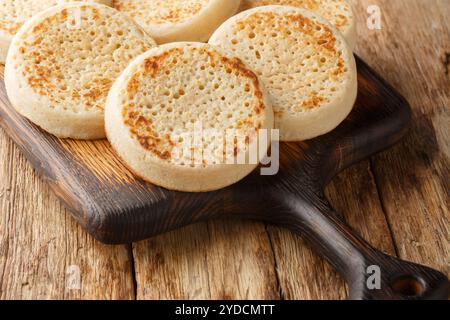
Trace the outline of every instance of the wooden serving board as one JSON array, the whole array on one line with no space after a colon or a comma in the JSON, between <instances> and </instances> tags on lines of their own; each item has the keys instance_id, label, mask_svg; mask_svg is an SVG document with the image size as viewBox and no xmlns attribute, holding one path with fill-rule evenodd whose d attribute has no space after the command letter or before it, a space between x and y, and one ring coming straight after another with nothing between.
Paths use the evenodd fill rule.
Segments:
<instances>
[{"instance_id":1,"label":"wooden serving board","mask_svg":"<svg viewBox=\"0 0 450 320\"><path fill-rule=\"evenodd\" d=\"M317 252L322 255L342 274L349 284L351 298L362 299L394 298L407 299L448 298L450 291L449 281L443 274L429 268L400 260L377 251L362 239L343 221L342 216L331 207L324 195L324 188L335 175L347 167L398 142L407 131L411 113L408 103L400 95L361 60L357 57L359 92L355 108L349 117L335 130L329 134L310 141L299 143L282 143L280 147L280 172L275 176L261 176L256 172L236 185L215 192L201 193L185 193L170 191L147 183L135 177L115 154L107 141L90 142L58 139L44 132L16 113L8 101L3 81L0 81L0 124L17 144L37 171L70 210L77 221L97 240L110 244L127 243L140 240L197 222L215 218L234 217L262 220L287 227L306 238ZM371 290L365 285L370 275L367 268L374 265L381 269L381 290ZM3 77L3 66L0 70Z\"/></svg>"}]
</instances>

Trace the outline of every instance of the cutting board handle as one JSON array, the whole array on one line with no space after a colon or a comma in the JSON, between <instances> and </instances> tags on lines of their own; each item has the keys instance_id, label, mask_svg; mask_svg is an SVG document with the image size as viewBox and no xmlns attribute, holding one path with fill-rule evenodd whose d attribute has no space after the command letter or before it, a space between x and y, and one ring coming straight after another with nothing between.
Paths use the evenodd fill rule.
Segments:
<instances>
[{"instance_id":1,"label":"cutting board handle","mask_svg":"<svg viewBox=\"0 0 450 320\"><path fill-rule=\"evenodd\" d=\"M272 222L285 226L309 241L313 248L319 253L342 275L349 285L349 299L400 299L411 300L448 299L450 295L450 283L447 277L440 272L424 266L401 260L383 253L373 247L364 240L350 227L338 215L325 198L319 199L309 199L307 193L301 196L290 194L284 194L277 197L278 207L276 217L272 216ZM316 207L311 203L320 203Z\"/></svg>"}]
</instances>

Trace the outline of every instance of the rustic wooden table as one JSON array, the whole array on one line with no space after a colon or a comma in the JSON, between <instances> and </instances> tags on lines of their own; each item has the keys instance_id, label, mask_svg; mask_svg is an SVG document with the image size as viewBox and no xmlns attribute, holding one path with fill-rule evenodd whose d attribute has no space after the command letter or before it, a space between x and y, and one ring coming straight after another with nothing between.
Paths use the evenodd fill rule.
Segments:
<instances>
[{"instance_id":1,"label":"rustic wooden table","mask_svg":"<svg viewBox=\"0 0 450 320\"><path fill-rule=\"evenodd\" d=\"M343 281L327 264L316 256L301 239L282 229L261 223L228 221L202 223L146 241L126 246L108 246L98 243L79 227L55 196L39 178L9 138L0 130L0 299L7 299L104 299L241 299L345 299L347 294ZM344 213L352 226L374 245L401 258L429 265L450 275L450 21L450 0L353 0L360 33L357 53L404 95L412 105L414 117L411 131L401 144L351 168L336 178L328 189L328 195L337 209ZM370 30L366 25L368 5L379 5L382 15L381 30ZM75 280L76 270L80 271L80 287Z\"/></svg>"}]
</instances>

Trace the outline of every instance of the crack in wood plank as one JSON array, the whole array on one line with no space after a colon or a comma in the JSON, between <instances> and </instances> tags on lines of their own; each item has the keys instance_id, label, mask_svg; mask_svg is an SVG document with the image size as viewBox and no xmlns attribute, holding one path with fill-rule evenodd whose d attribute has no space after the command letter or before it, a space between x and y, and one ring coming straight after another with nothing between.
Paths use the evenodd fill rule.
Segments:
<instances>
[{"instance_id":1,"label":"crack in wood plank","mask_svg":"<svg viewBox=\"0 0 450 320\"><path fill-rule=\"evenodd\" d=\"M381 208L384 214L389 231L389 235L395 252L395 257L400 257L396 242L395 235L392 229L392 227L384 202L384 200L381 194L381 186L379 180L378 182L373 168L374 164L374 163L372 159L370 159L370 170L371 176L375 184L375 185L377 192L377 196L381 206Z\"/></svg>"},{"instance_id":2,"label":"crack in wood plank","mask_svg":"<svg viewBox=\"0 0 450 320\"><path fill-rule=\"evenodd\" d=\"M268 229L268 225L269 224L265 223L265 229L269 240L270 246L272 252L274 263L273 267L274 269L274 273L276 277L276 284L278 288L280 300L286 300L285 297L282 286L281 285L279 272L278 267L277 257L275 251L273 240L271 234Z\"/></svg>"},{"instance_id":3,"label":"crack in wood plank","mask_svg":"<svg viewBox=\"0 0 450 320\"><path fill-rule=\"evenodd\" d=\"M138 284L136 276L136 270L134 254L133 249L133 244L129 244L127 247L128 252L131 266L131 275L133 283L133 300L137 300Z\"/></svg>"},{"instance_id":4,"label":"crack in wood plank","mask_svg":"<svg viewBox=\"0 0 450 320\"><path fill-rule=\"evenodd\" d=\"M448 77L449 74L450 62L450 52L445 52L444 65L445 73Z\"/></svg>"}]
</instances>

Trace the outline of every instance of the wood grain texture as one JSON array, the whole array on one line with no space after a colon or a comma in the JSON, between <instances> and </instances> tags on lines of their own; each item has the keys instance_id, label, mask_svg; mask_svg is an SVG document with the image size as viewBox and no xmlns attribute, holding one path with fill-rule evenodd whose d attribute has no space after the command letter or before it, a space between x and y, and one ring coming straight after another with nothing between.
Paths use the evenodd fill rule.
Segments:
<instances>
[{"instance_id":1,"label":"wood grain texture","mask_svg":"<svg viewBox=\"0 0 450 320\"><path fill-rule=\"evenodd\" d=\"M180 231L175 231L134 245L134 255L136 259L137 299L167 299L171 298L180 299L279 299L279 295L272 252L269 240L263 224L250 222L221 221L203 223L185 228Z\"/></svg>"},{"instance_id":2,"label":"wood grain texture","mask_svg":"<svg viewBox=\"0 0 450 320\"><path fill-rule=\"evenodd\" d=\"M129 246L108 247L93 240L73 219L47 185L35 174L30 165L12 141L0 130L0 208L0 299L131 299L135 298ZM81 288L73 290L67 285L70 266L77 266L81 273Z\"/></svg>"},{"instance_id":3,"label":"wood grain texture","mask_svg":"<svg viewBox=\"0 0 450 320\"><path fill-rule=\"evenodd\" d=\"M310 248L306 245L305 241L289 231L278 227L270 226L269 231L273 240L283 297L287 299L345 299L348 295L344 282L330 266L314 254ZM346 220L366 239L372 244L386 252L395 255L394 245L391 239L389 229L378 196L368 160L341 173L327 188L327 195L338 211L344 213Z\"/></svg>"},{"instance_id":4,"label":"wood grain texture","mask_svg":"<svg viewBox=\"0 0 450 320\"><path fill-rule=\"evenodd\" d=\"M428 122L413 129L413 134L399 147L348 170L339 176L327 190L333 203L364 236L370 235L371 243L389 252L395 247L402 257L428 264L448 271L448 222L448 177L449 138L448 131L448 79L438 72L445 74L445 52L449 51L447 38L449 33L445 18L448 7L446 1L407 0L381 1L354 1L359 23L360 43L357 51L403 93L412 104L415 112L415 121L420 121L425 113ZM266 230L263 224L243 222L225 222L230 226L225 227L223 222L208 222L177 231L154 239L156 243L148 241L135 244L133 252L137 276L138 297L205 297L214 296L211 292L224 292L232 298L243 297L247 291L251 298L265 297L275 292L282 298L342 298L346 296L343 282L295 236L275 227L269 227L267 236L254 236L255 232ZM39 250L48 240L48 222L62 215L66 224L59 222L51 225L50 230L60 238L66 238L68 233L79 233L87 251L95 252L94 246L100 246L104 256L83 255L88 265L107 265L108 257L117 255L112 247L106 247L86 240L87 236L71 219L43 184L37 178L9 140L1 133L2 148L1 169L13 178L1 179L0 196L2 214L0 228L0 275L11 274L16 269L17 261L27 266L32 264ZM19 287L20 279L31 278L28 297L37 296L41 288L55 288L61 285L58 277L47 277L31 268L22 267L23 273L8 285L2 277L2 297L19 298L26 295L12 287ZM241 283L227 280L229 273L239 269L239 262L228 261L224 264L220 257L228 257L224 251L231 247L243 257L244 263L274 262L266 268L267 278L258 274L253 278L247 269L241 270L240 278L255 279ZM366 6L378 2L383 12L383 30L371 32L365 28ZM250 252L257 247L252 239L262 239L264 254L271 246L275 249L258 261L252 254L249 258L243 255L242 243L248 243ZM95 288L95 277L90 277L78 297L104 297ZM202 261L194 265L186 253L183 257L182 250L198 251L210 261L206 272ZM11 220L33 221L33 227L43 231L30 238L25 228ZM23 241L20 246L28 249L32 254L23 256L9 244L23 233ZM67 261L71 247L47 258L52 265L59 260ZM232 246L218 245L220 238L232 240L237 229L240 233L239 242L234 242ZM104 285L130 291L128 284L118 281ZM429 33L430 21L433 28L441 29L437 42ZM21 199L21 192L35 194L25 200L8 202L4 199ZM57 299L66 296L62 290L49 290ZM222 229L221 235L207 230L211 224ZM404 167L406 163L418 164L419 171ZM438 47L431 60L427 60L428 52L434 50ZM439 97L440 109L435 109L435 96ZM404 174L414 179L405 184ZM435 140L436 144L430 151L427 146ZM170 262L170 273L162 266ZM191 286L197 289L196 295L189 290ZM36 205L36 197L40 197L41 206ZM407 235L403 230L412 225ZM444 78L443 82L436 79L436 75ZM391 240L390 233L394 234L395 244ZM381 217L383 212L387 213L388 219ZM418 210L420 214L419 220L414 214ZM110 270L116 270L113 264L109 264ZM212 278L214 290L209 289ZM5 209L15 213L4 214ZM410 144L419 143L414 149ZM434 8L428 16L428 8ZM422 130L428 130L423 138ZM207 239L210 247L203 244ZM160 254L155 255L155 246Z\"/></svg>"},{"instance_id":5,"label":"wood grain texture","mask_svg":"<svg viewBox=\"0 0 450 320\"><path fill-rule=\"evenodd\" d=\"M424 263L428 263L450 275L449 212L450 203L448 196L449 184L450 124L449 109L450 101L449 92L448 55L450 51L450 25L447 20L450 13L450 3L445 0L353 0L353 6L357 17L359 38L356 52L361 56L401 92L412 105L414 115L412 132L399 146L384 152L369 163L368 161L347 170L339 175L327 188L329 197L333 205L346 216L347 221L374 245L392 254L398 251L400 257ZM305 299L342 298L346 296L343 283L326 267L305 247L304 243L289 232L275 228L286 236L274 242L280 245L277 256L285 262L277 264L279 277L287 280L282 282L282 290L287 298ZM374 4L380 7L382 15L382 30L370 30L366 27L367 7ZM405 175L418 176L413 164L419 164L421 180L415 180L405 185ZM424 116L423 106L428 110L424 127L415 125ZM302 265L298 269L292 259ZM423 156L432 160L424 163ZM405 151L413 148L414 154ZM431 155L438 153L438 160ZM341 288L336 291L325 288ZM433 141L439 144L428 144Z\"/></svg>"},{"instance_id":6,"label":"wood grain texture","mask_svg":"<svg viewBox=\"0 0 450 320\"><path fill-rule=\"evenodd\" d=\"M391 226L399 256L403 258L421 262L426 262L450 275L450 79L448 58L450 51L450 2L445 0L418 0L414 1L400 0L384 1L360 1L360 8L372 4L378 4L383 12L383 30L370 32L363 29L365 39L360 42L358 53L367 58L372 65L407 98L413 109L413 124L410 133L403 142L392 150L372 158L373 170L388 220Z\"/></svg>"}]
</instances>

